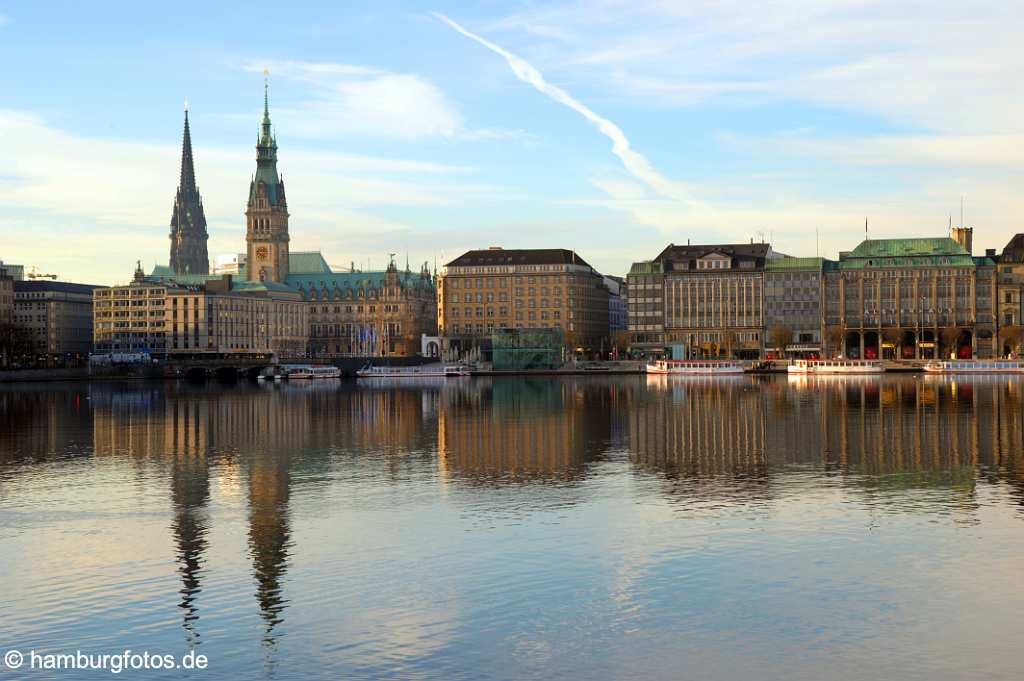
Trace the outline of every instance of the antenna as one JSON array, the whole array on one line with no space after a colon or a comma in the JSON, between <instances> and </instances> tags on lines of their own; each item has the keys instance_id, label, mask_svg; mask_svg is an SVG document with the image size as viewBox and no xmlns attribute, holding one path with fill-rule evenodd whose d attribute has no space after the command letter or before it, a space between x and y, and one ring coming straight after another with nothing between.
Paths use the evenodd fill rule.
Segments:
<instances>
[{"instance_id":1,"label":"antenna","mask_svg":"<svg viewBox=\"0 0 1024 681\"><path fill-rule=\"evenodd\" d=\"M964 202L965 198L963 194L961 197L961 204L960 225L962 229L964 226Z\"/></svg>"},{"instance_id":2,"label":"antenna","mask_svg":"<svg viewBox=\"0 0 1024 681\"><path fill-rule=\"evenodd\" d=\"M868 233L868 219L866 215L865 220L865 240L869 240Z\"/></svg>"},{"instance_id":3,"label":"antenna","mask_svg":"<svg viewBox=\"0 0 1024 681\"><path fill-rule=\"evenodd\" d=\"M817 226L815 229L816 257L820 257L819 233L819 228Z\"/></svg>"}]
</instances>

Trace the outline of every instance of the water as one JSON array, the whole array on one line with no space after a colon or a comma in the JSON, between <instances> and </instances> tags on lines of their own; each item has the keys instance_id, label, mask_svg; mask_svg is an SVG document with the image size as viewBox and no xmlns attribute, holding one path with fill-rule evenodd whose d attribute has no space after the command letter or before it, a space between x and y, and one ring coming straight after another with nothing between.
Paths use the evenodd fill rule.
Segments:
<instances>
[{"instance_id":1,"label":"water","mask_svg":"<svg viewBox=\"0 0 1024 681\"><path fill-rule=\"evenodd\" d=\"M1014 378L942 378L917 376L856 379L709 379L622 377L461 379L404 385L346 382L270 386L143 383L19 385L0 388L0 650L121 654L125 649L180 656L193 649L209 657L209 667L194 678L635 679L1019 679L1024 639L1024 382ZM111 678L108 672L22 671L24 678ZM146 678L181 678L185 671L136 672Z\"/></svg>"}]
</instances>

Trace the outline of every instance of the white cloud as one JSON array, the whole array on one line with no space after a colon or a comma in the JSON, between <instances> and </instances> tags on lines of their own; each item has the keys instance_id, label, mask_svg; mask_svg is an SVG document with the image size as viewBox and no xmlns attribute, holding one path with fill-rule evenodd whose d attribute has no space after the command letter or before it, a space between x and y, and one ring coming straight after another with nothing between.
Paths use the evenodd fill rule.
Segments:
<instances>
[{"instance_id":1,"label":"white cloud","mask_svg":"<svg viewBox=\"0 0 1024 681\"><path fill-rule=\"evenodd\" d=\"M671 105L689 105L717 95L739 95L799 100L881 115L903 123L950 131L980 133L1020 130L1024 111L1024 96L1015 85L1024 63L1019 37L1024 29L1024 10L1020 4L991 0L965 3L948 0L891 3L880 0L841 0L823 3L788 0L755 4L742 0L615 0L547 5L511 17L509 25L572 26L575 39L569 46L562 41L546 41L538 50L553 67L613 84L621 92L655 98Z\"/></svg>"},{"instance_id":2,"label":"white cloud","mask_svg":"<svg viewBox=\"0 0 1024 681\"><path fill-rule=\"evenodd\" d=\"M127 278L137 257L147 264L167 261L169 224L180 159L180 146L85 138L51 127L42 118L20 112L0 110L0 134L10 155L0 185L0 233L7 235L0 258L58 271L64 279L108 283ZM466 181L470 168L409 160L305 151L283 152L280 165L287 183L292 216L293 247L297 250L323 248L330 259L362 259L362 253L348 253L347 242L363 235L392 235L416 231L413 226L374 214L379 209L417 207L425 210L509 195L504 189ZM204 147L196 142L202 119L192 119L196 169L209 227L211 254L236 252L244 245L244 207L252 165L252 153Z\"/></svg>"},{"instance_id":3,"label":"white cloud","mask_svg":"<svg viewBox=\"0 0 1024 681\"><path fill-rule=\"evenodd\" d=\"M292 61L251 62L244 68L249 71L260 72L269 68L271 80L281 78L305 84L308 88L308 98L294 105L274 103L272 118L292 135L320 139L333 139L367 136L412 140L435 137L456 140L506 139L523 136L523 132L493 129L477 130L468 128L454 103L435 84L415 74L390 72L376 68L345 64Z\"/></svg>"}]
</instances>

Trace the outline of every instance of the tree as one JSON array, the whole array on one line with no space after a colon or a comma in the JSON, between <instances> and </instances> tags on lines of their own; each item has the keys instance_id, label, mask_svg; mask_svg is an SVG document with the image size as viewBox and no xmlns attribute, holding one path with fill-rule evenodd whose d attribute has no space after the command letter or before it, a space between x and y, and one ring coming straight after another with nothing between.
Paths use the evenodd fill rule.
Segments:
<instances>
[{"instance_id":1,"label":"tree","mask_svg":"<svg viewBox=\"0 0 1024 681\"><path fill-rule=\"evenodd\" d=\"M1024 335L1024 329L1019 325L1010 325L1000 328L999 335L1003 345L1008 346L1010 353L1017 353L1021 340Z\"/></svg>"},{"instance_id":2,"label":"tree","mask_svg":"<svg viewBox=\"0 0 1024 681\"><path fill-rule=\"evenodd\" d=\"M902 345L903 333L903 329L896 327L887 327L882 330L881 335L884 342L893 346L893 356L898 359L900 355L899 351Z\"/></svg>"},{"instance_id":3,"label":"tree","mask_svg":"<svg viewBox=\"0 0 1024 681\"><path fill-rule=\"evenodd\" d=\"M793 330L781 325L776 325L771 328L768 333L770 344L781 353L785 353L786 347L792 342L793 336Z\"/></svg>"},{"instance_id":4,"label":"tree","mask_svg":"<svg viewBox=\"0 0 1024 681\"><path fill-rule=\"evenodd\" d=\"M841 350L843 341L845 337L845 331L839 326L828 329L828 338L832 356L842 354Z\"/></svg>"},{"instance_id":5,"label":"tree","mask_svg":"<svg viewBox=\"0 0 1024 681\"><path fill-rule=\"evenodd\" d=\"M612 333L611 338L611 345L617 357L621 357L625 355L628 350L629 346L632 341L632 334L628 331L620 330Z\"/></svg>"},{"instance_id":6,"label":"tree","mask_svg":"<svg viewBox=\"0 0 1024 681\"><path fill-rule=\"evenodd\" d=\"M733 358L733 353L737 340L737 334L733 331L729 330L724 333L724 342L726 349L726 358Z\"/></svg>"},{"instance_id":7,"label":"tree","mask_svg":"<svg viewBox=\"0 0 1024 681\"><path fill-rule=\"evenodd\" d=\"M954 326L948 326L950 327L945 327L940 330L940 337L944 350L952 354L955 354L957 349L957 342L963 331L960 327Z\"/></svg>"}]
</instances>

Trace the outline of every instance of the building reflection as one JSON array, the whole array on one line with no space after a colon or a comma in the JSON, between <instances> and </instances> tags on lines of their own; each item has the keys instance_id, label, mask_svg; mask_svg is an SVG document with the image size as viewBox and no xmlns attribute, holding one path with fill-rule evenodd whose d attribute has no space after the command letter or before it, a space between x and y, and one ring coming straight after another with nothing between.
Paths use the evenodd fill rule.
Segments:
<instances>
[{"instance_id":1,"label":"building reflection","mask_svg":"<svg viewBox=\"0 0 1024 681\"><path fill-rule=\"evenodd\" d=\"M767 418L762 390L747 377L675 377L649 376L645 390L641 390L629 411L629 441L632 461L644 468L664 471L677 475L696 476L732 473L763 474L766 467Z\"/></svg>"},{"instance_id":2,"label":"building reflection","mask_svg":"<svg viewBox=\"0 0 1024 681\"><path fill-rule=\"evenodd\" d=\"M438 465L444 478L489 483L557 480L570 481L580 478L608 447L612 431L611 406L620 390L601 380L553 380L533 377L464 381L458 390L447 390L442 393L437 419L438 445Z\"/></svg>"}]
</instances>

